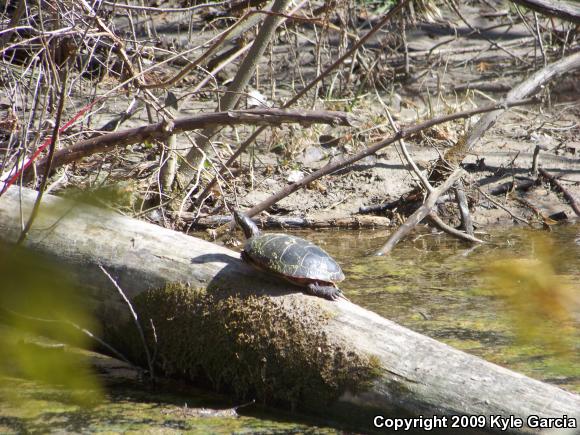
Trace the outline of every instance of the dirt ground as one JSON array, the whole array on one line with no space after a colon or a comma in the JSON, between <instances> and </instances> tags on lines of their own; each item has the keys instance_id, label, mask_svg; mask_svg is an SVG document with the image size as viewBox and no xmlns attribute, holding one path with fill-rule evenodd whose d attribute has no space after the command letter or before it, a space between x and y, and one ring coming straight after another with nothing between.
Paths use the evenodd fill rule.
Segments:
<instances>
[{"instance_id":1,"label":"dirt ground","mask_svg":"<svg viewBox=\"0 0 580 435\"><path fill-rule=\"evenodd\" d=\"M322 82L315 94L305 97L295 108L351 111L363 124L357 129L316 125L308 128L292 125L268 131L238 161L243 173L234 181L223 181L201 205L182 208L197 217L229 214L231 208L249 209L294 181L345 155L350 155L393 133L385 115L388 109L400 127L433 117L502 99L506 91L543 66L543 55L528 27L523 24L506 24L506 16L486 17L488 2L462 5L462 12L472 25L484 30L477 34L450 11L442 10L442 16L433 22L418 22L407 27L408 72L404 72L405 57L392 25L370 41L353 64ZM540 145L539 165L558 178L574 197L580 198L580 84L578 72L564 77L541 91L546 100L542 105L512 108L485 135L463 164L470 177L464 181L476 226L516 222L510 213L538 223L563 211L569 220L576 214L561 196L542 181L527 191L496 196L490 201L477 187L486 192L503 183L537 178L530 173L534 150ZM410 171L395 145L323 178L281 200L266 212L273 215L296 216L326 220L357 215L361 207L393 201L416 186L415 176ZM92 190L121 183L131 192L133 200L115 204L125 212L171 227L183 227L180 215L151 200L157 191L160 148L155 144L138 144L103 155L99 154L56 171L51 180L51 191L66 194L78 188ZM270 106L279 107L343 50L344 33L329 31L320 54L312 26L298 32L285 28L261 63L252 85ZM469 122L455 122L437 126L406 141L412 157L425 171L477 120L477 116ZM192 92L202 75L199 71L170 89L179 99L178 117L216 109L212 85L224 86L240 65L234 62L216 75L206 93ZM216 34L201 13L191 24L196 38L189 38L179 23L179 16L168 14L153 18L162 43L188 48ZM254 128L224 128L214 139L211 157L215 169L220 169L217 157L224 161ZM91 115L84 128L97 128L125 110L133 94L116 93ZM66 109L68 118L85 103L80 96L96 83L79 80L79 95L70 94L75 106ZM119 128L123 129L147 124L147 112L142 108ZM359 17L359 37L378 17L365 10ZM200 179L200 187L213 177L216 171L208 164ZM181 68L175 64L154 71L160 76L169 76ZM185 134L178 137L178 150L185 152L192 144ZM455 225L459 220L449 202L440 204ZM97 86L104 91L115 84L113 77L103 77ZM560 46L545 48L552 61L559 57ZM381 214L398 224L397 210ZM252 99L246 96L240 107L252 107ZM155 91L160 99L166 91ZM192 198L199 194L199 189L192 191ZM495 2L500 9L506 2ZM569 49L579 44L572 40Z\"/></svg>"},{"instance_id":2,"label":"dirt ground","mask_svg":"<svg viewBox=\"0 0 580 435\"><path fill-rule=\"evenodd\" d=\"M554 103L552 109L539 114L537 107L515 110L505 116L487 134L465 161L463 166L471 173L466 191L476 204L472 211L475 222L480 225L513 222L512 216L493 204L474 188L477 184L486 192L500 184L524 177L531 178L532 159L536 144L544 145L547 149L540 152L539 165L561 179L563 185L577 196L580 192L580 146L578 121L580 114L580 106L577 101ZM367 157L352 167L339 171L317 182L310 188L300 190L275 205L275 213L328 220L358 214L360 207L392 201L411 190L416 184L415 179L396 147L392 146L374 156ZM319 145L307 145L305 150L298 153L294 164L280 166L278 156L272 153L261 153L253 173L253 181L248 178L237 185L239 203L242 208L250 208L280 190L291 180L318 169L333 159L332 151L340 155L350 148L354 150L365 145L358 143L339 146L339 150L327 150ZM562 211L571 219L575 214L568 204L543 182L520 195L548 216ZM439 140L428 136L409 143L408 148L414 160L426 170L451 143L447 140ZM494 199L519 215L530 216L530 210L515 200L507 200L504 195ZM450 137L457 137L463 126L455 125L443 129ZM320 160L310 161L317 156Z\"/></svg>"}]
</instances>

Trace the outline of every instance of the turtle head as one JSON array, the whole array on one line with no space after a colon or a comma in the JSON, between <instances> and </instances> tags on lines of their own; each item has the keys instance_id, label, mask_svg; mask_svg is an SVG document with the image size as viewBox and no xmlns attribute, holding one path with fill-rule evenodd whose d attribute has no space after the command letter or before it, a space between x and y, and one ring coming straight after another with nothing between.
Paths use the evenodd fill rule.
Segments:
<instances>
[{"instance_id":1,"label":"turtle head","mask_svg":"<svg viewBox=\"0 0 580 435\"><path fill-rule=\"evenodd\" d=\"M252 237L260 235L260 231L254 222L248 217L242 213L236 210L233 211L234 218L237 224L243 231L246 238L248 239Z\"/></svg>"}]
</instances>

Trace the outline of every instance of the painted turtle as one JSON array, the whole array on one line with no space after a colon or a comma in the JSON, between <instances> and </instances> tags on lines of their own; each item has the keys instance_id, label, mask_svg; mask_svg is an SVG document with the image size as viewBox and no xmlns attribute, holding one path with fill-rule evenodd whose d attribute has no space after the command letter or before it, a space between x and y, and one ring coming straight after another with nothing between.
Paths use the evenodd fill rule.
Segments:
<instances>
[{"instance_id":1,"label":"painted turtle","mask_svg":"<svg viewBox=\"0 0 580 435\"><path fill-rule=\"evenodd\" d=\"M345 277L340 267L332 257L319 247L304 239L286 234L262 234L254 222L242 213L234 210L234 219L243 231L247 240L241 255L244 261L259 269L278 276L306 289L307 292L313 295L331 300L336 300L343 296L341 290L334 284L343 281Z\"/></svg>"}]
</instances>

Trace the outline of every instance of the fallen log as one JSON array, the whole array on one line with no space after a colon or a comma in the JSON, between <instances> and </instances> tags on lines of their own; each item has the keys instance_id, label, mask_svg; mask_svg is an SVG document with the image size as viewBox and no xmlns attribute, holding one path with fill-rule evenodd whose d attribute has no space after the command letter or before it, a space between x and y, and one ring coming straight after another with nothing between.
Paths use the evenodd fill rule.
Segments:
<instances>
[{"instance_id":1,"label":"fallen log","mask_svg":"<svg viewBox=\"0 0 580 435\"><path fill-rule=\"evenodd\" d=\"M387 228L391 226L391 220L382 216L360 216L328 218L297 217L289 216L273 216L272 215L253 219L260 228L306 229L325 229L334 228L357 229L366 228L364 229ZM203 217L197 217L195 212L183 212L179 213L175 212L174 216L192 224L191 227L198 230L216 228L229 223L233 220L231 215L219 215Z\"/></svg>"},{"instance_id":2,"label":"fallen log","mask_svg":"<svg viewBox=\"0 0 580 435\"><path fill-rule=\"evenodd\" d=\"M379 423L392 422L389 417L416 416L415 425L427 424L437 418L445 434L450 432L453 416L467 415L482 416L486 426L475 428L478 433L492 431L492 416L522 418L523 427L510 427L510 432L518 433L534 431L525 425L529 416L571 418L580 408L580 396L500 367L414 332L347 301L332 302L302 294L297 288L260 273L241 262L233 251L199 239L100 209L45 195L41 210L24 243L27 248L51 257L78 285L78 297L85 299L101 323L104 339L134 361L144 364L143 350L127 307L100 266L110 274L128 297L139 317L151 349L155 349L156 365L162 372L208 383L219 390L234 391L237 395L280 405L290 405L312 413L320 413L366 430L373 429L373 419ZM25 220L31 209L37 192L12 187L0 200L0 242L15 243L21 231L21 209ZM467 433L465 425L456 433Z\"/></svg>"}]
</instances>

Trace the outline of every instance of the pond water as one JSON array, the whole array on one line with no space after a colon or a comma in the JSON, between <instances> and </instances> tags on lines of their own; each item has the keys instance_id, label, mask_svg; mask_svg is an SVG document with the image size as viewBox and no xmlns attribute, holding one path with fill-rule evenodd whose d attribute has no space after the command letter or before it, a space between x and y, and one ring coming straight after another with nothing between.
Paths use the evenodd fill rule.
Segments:
<instances>
[{"instance_id":1,"label":"pond water","mask_svg":"<svg viewBox=\"0 0 580 435\"><path fill-rule=\"evenodd\" d=\"M388 231L324 231L295 233L316 242L338 260L347 276L341 287L350 300L409 328L506 367L580 393L580 225L556 226L551 233L514 228L493 230L486 238L489 244L472 248L447 236L425 232L412 236L398 246L389 257L374 257L370 255L385 242ZM17 377L0 377L0 433L45 432L170 433L335 433L341 430L327 422L253 405L238 409L238 415L227 407L240 405L223 396L209 394L181 384L163 383L152 386L134 376L111 376L101 367L119 364L108 358L94 355L89 357L100 361L99 377L106 387L105 399L88 406L75 403L67 392L58 387L45 385Z\"/></svg>"},{"instance_id":2,"label":"pond water","mask_svg":"<svg viewBox=\"0 0 580 435\"><path fill-rule=\"evenodd\" d=\"M331 231L302 234L325 249L341 264L347 278L340 286L351 301L409 328L488 360L539 379L580 393L580 225L564 225L553 228L551 232L518 228L492 230L486 237L489 244L473 248L446 235L423 233L412 236L397 246L390 256L382 257L371 256L385 243L389 233L384 231L365 231L355 232ZM519 274L509 280L498 278L497 269ZM494 277L510 289L502 291L495 285Z\"/></svg>"}]
</instances>

